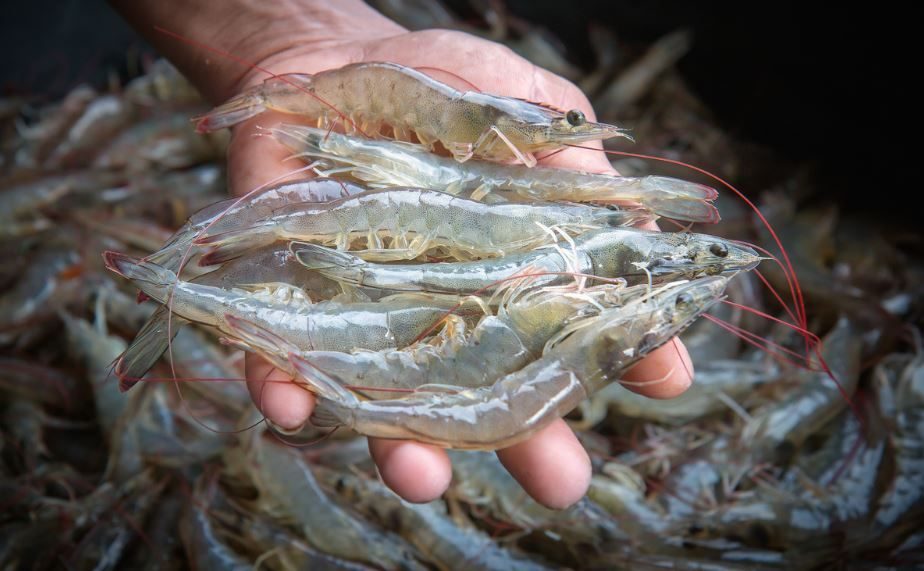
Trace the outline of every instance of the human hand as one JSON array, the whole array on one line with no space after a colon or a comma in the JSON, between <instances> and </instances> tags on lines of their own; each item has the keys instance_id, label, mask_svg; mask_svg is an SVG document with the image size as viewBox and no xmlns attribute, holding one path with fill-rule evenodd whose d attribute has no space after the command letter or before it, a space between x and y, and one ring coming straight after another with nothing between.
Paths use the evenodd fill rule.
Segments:
<instances>
[{"instance_id":1,"label":"human hand","mask_svg":"<svg viewBox=\"0 0 924 571\"><path fill-rule=\"evenodd\" d=\"M563 109L581 109L590 121L595 117L586 97L571 83L533 65L501 45L458 32L433 30L409 33L368 8L354 8L347 25L335 18L319 29L315 22L289 23L284 33L264 34L265 41L249 38L243 45L257 55L259 67L280 74L296 72L312 73L362 61L389 61L424 70L439 79L465 89L451 78L457 76L487 92L545 103ZM591 472L589 457L567 424L560 418L527 441L497 452L501 461L531 496L546 506L563 509L583 497L589 484ZM451 465L445 450L415 442L370 439L369 447L384 482L398 494L413 503L434 500L446 490L451 480ZM284 120L293 123L293 117L264 113L234 129L229 154L229 175L232 192L239 196L294 169L284 161L290 153L270 138L256 136L259 127L268 127ZM307 423L315 403L313 395L258 357L249 354L246 359L248 386L256 406L277 426L293 430ZM667 398L678 395L690 385L692 367L684 347L676 340L649 355L624 377L629 381L658 381L633 389L655 398ZM543 161L544 165L598 172L614 172L603 153L580 149L568 149ZM261 71L250 70L235 82L213 87L212 96L219 100L267 78Z\"/></svg>"}]
</instances>

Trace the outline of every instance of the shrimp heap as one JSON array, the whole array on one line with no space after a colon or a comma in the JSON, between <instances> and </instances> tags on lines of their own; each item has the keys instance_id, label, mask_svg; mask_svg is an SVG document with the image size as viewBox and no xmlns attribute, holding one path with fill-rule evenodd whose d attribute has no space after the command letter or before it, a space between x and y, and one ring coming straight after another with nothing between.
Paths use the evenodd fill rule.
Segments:
<instances>
[{"instance_id":1,"label":"shrimp heap","mask_svg":"<svg viewBox=\"0 0 924 571\"><path fill-rule=\"evenodd\" d=\"M81 86L53 107L33 109L20 102L15 121L0 116L0 244L9 259L0 281L0 568L253 568L286 569L816 568L857 560L875 567L922 564L924 363L914 285L921 272L887 242L856 244L854 227L829 212L805 209L772 187L762 205L784 241L800 244L792 257L810 313L775 292L794 282L785 264L756 266L773 254L731 236L772 244L750 218L724 205L713 187L618 163L621 176L542 167L541 155L573 142L627 137L627 130L520 100L454 89L419 71L386 62L274 77L209 112L179 72L162 61L120 91L103 93ZM560 512L532 501L491 452L521 442L560 417L568 421L591 456L594 474L587 498ZM223 128L261 115L267 109L289 114L261 131L303 162L311 177L269 183L239 198L226 198ZM444 498L424 505L405 503L380 482L363 436L415 440L451 449L454 480ZM243 382L242 351L260 356L318 398L310 424L291 436L264 422ZM696 383L677 400L648 400L622 375L641 359L679 335L696 365ZM656 80L689 39L673 36L655 44L635 65L658 67L658 73L630 69L594 91L599 109L625 108L627 98L679 85ZM677 123L654 115L633 133L643 146ZM710 232L640 230L660 218ZM409 95L394 102L380 97L396 90ZM821 343L803 333L825 331Z\"/></svg>"}]
</instances>

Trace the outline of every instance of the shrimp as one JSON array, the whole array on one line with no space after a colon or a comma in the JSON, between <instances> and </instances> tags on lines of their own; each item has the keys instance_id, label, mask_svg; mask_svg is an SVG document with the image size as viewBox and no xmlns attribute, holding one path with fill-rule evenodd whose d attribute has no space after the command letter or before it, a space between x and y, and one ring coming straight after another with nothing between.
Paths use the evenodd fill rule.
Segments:
<instances>
[{"instance_id":1,"label":"shrimp","mask_svg":"<svg viewBox=\"0 0 924 571\"><path fill-rule=\"evenodd\" d=\"M466 193L476 199L499 194L542 201L605 202L636 204L655 215L692 222L715 223L720 219L718 211L711 203L719 194L711 187L674 178L659 176L629 177L542 167L530 168L518 165L500 165L479 161L461 163L427 152L424 147L412 144L370 140L331 132L302 125L282 124L271 128L270 133L299 156L334 163L336 172L347 171L354 177L373 186L406 186L435 189L454 194Z\"/></svg>"},{"instance_id":2,"label":"shrimp","mask_svg":"<svg viewBox=\"0 0 924 571\"><path fill-rule=\"evenodd\" d=\"M715 276L694 281L669 284L634 302L602 312L599 316L583 320L563 330L547 344L543 357L520 370L502 378L490 386L453 393L416 393L403 399L362 401L331 377L297 355L289 355L294 367L319 398L311 419L317 427L345 426L367 436L416 440L449 448L476 449L499 449L518 443L576 407L583 399L619 377L625 369L668 341L719 300L727 282L726 278Z\"/></svg>"},{"instance_id":3,"label":"shrimp","mask_svg":"<svg viewBox=\"0 0 924 571\"><path fill-rule=\"evenodd\" d=\"M651 220L644 212L623 211L576 204L485 204L436 191L417 189L390 188L368 191L323 203L304 202L280 207L267 216L254 219L251 224L241 224L237 221L217 221L193 242L197 245L213 248L209 259L227 260L251 248L284 239L335 244L339 250L347 250L356 237L365 237L368 248L357 252L364 260L389 261L417 258L436 246L458 259L500 256L512 252L528 250L550 242L556 235L547 231L550 226L573 232L607 226L623 226ZM382 238L390 239L390 247L386 248Z\"/></svg>"},{"instance_id":4,"label":"shrimp","mask_svg":"<svg viewBox=\"0 0 924 571\"><path fill-rule=\"evenodd\" d=\"M518 99L476 92L461 92L414 69L392 63L373 62L353 64L315 74L289 74L272 77L238 95L199 119L198 130L203 133L229 127L270 110L316 118L320 127L329 127L343 119L347 128L369 135L378 134L382 126L390 126L397 140L407 139L412 132L421 143L433 150L437 141L461 163L475 157L498 161L516 160L530 167L536 164L535 152L558 149L565 145L620 136L630 138L624 130L616 126L588 121L580 110L560 111Z\"/></svg>"},{"instance_id":5,"label":"shrimp","mask_svg":"<svg viewBox=\"0 0 924 571\"><path fill-rule=\"evenodd\" d=\"M516 371L539 357L546 342L554 335L572 321L597 314L603 309L624 303L648 293L647 284L626 289L617 286L605 285L570 294L557 289L541 289L513 295L509 301L501 305L497 315L485 316L467 337L462 333L451 334L438 346L422 343L403 349L391 349L378 352L360 351L349 353L330 351L302 352L271 332L233 318L228 318L228 323L244 346L258 352L282 370L297 375L288 359L288 355L293 352L349 387L363 387L355 390L370 398L384 398L374 390L417 389L427 385L449 385L455 388L474 388L491 384L502 376Z\"/></svg>"},{"instance_id":6,"label":"shrimp","mask_svg":"<svg viewBox=\"0 0 924 571\"><path fill-rule=\"evenodd\" d=\"M137 261L116 252L106 252L104 256L109 269L132 280L146 294L161 304L166 304L171 295L174 307L170 309L186 320L209 326L229 335L234 332L227 324L227 316L238 317L278 333L303 350L336 350L345 351L361 348L377 350L408 345L445 316L447 311L457 306L458 299L454 297L427 295L401 295L384 298L376 303L360 303L344 304L333 302L312 303L301 289L283 283L255 292L239 289L226 289L179 280L174 273L149 262ZM462 308L463 312L481 307L474 303Z\"/></svg>"},{"instance_id":7,"label":"shrimp","mask_svg":"<svg viewBox=\"0 0 924 571\"><path fill-rule=\"evenodd\" d=\"M702 234L653 232L628 228L606 228L585 233L573 240L573 246L547 246L527 253L513 254L496 259L471 262L388 265L370 263L350 254L308 244L293 244L297 259L307 267L339 281L360 286L396 291L420 291L461 294L489 291L512 278L525 275L551 273L556 275L543 278L543 285L565 282L573 272L603 278L624 278L630 286L641 283L660 282L753 269L761 258L751 248L723 239Z\"/></svg>"}]
</instances>

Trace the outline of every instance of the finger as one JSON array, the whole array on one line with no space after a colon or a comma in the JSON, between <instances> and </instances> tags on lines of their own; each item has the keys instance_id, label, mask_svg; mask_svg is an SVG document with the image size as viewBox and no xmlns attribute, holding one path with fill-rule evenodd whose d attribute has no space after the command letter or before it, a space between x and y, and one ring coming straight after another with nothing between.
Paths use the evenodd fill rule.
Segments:
<instances>
[{"instance_id":1,"label":"finger","mask_svg":"<svg viewBox=\"0 0 924 571\"><path fill-rule=\"evenodd\" d=\"M288 375L260 358L248 354L245 358L245 371L248 389L256 407L274 424L285 430L297 430L308 421L315 404L314 396L307 390L294 383Z\"/></svg>"},{"instance_id":2,"label":"finger","mask_svg":"<svg viewBox=\"0 0 924 571\"><path fill-rule=\"evenodd\" d=\"M526 492L541 504L554 509L563 509L575 503L584 496L589 486L591 475L591 467L590 460L585 450L564 420L558 419L549 426L543 429L528 440L497 452L498 457L510 473L520 484Z\"/></svg>"},{"instance_id":3,"label":"finger","mask_svg":"<svg viewBox=\"0 0 924 571\"><path fill-rule=\"evenodd\" d=\"M633 391L652 398L666 399L675 397L683 393L693 382L693 365L688 352L683 344L677 337L669 342L652 352L623 375L624 386Z\"/></svg>"},{"instance_id":4,"label":"finger","mask_svg":"<svg viewBox=\"0 0 924 571\"><path fill-rule=\"evenodd\" d=\"M423 503L437 499L447 490L452 478L451 464L445 450L430 445L409 441L377 439L369 439L369 449L373 459L385 484L401 497L410 502Z\"/></svg>"}]
</instances>

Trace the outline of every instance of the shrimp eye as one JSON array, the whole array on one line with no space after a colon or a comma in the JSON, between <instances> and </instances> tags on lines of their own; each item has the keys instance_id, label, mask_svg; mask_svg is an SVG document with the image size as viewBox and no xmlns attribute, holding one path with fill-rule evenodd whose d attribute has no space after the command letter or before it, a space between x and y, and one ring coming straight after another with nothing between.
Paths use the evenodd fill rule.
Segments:
<instances>
[{"instance_id":1,"label":"shrimp eye","mask_svg":"<svg viewBox=\"0 0 924 571\"><path fill-rule=\"evenodd\" d=\"M638 355L644 355L652 351L656 346L658 342L658 336L653 333L646 333L642 338L637 348Z\"/></svg>"},{"instance_id":2,"label":"shrimp eye","mask_svg":"<svg viewBox=\"0 0 924 571\"><path fill-rule=\"evenodd\" d=\"M693 298L691 294L685 292L678 295L675 299L675 307L683 307L689 305L693 303Z\"/></svg>"},{"instance_id":3,"label":"shrimp eye","mask_svg":"<svg viewBox=\"0 0 924 571\"><path fill-rule=\"evenodd\" d=\"M586 121L584 114L580 110L571 110L566 113L566 118L569 124L576 127L583 125Z\"/></svg>"},{"instance_id":4,"label":"shrimp eye","mask_svg":"<svg viewBox=\"0 0 924 571\"><path fill-rule=\"evenodd\" d=\"M723 244L719 243L715 243L709 246L710 252L715 256L723 258L728 256L728 248Z\"/></svg>"}]
</instances>

